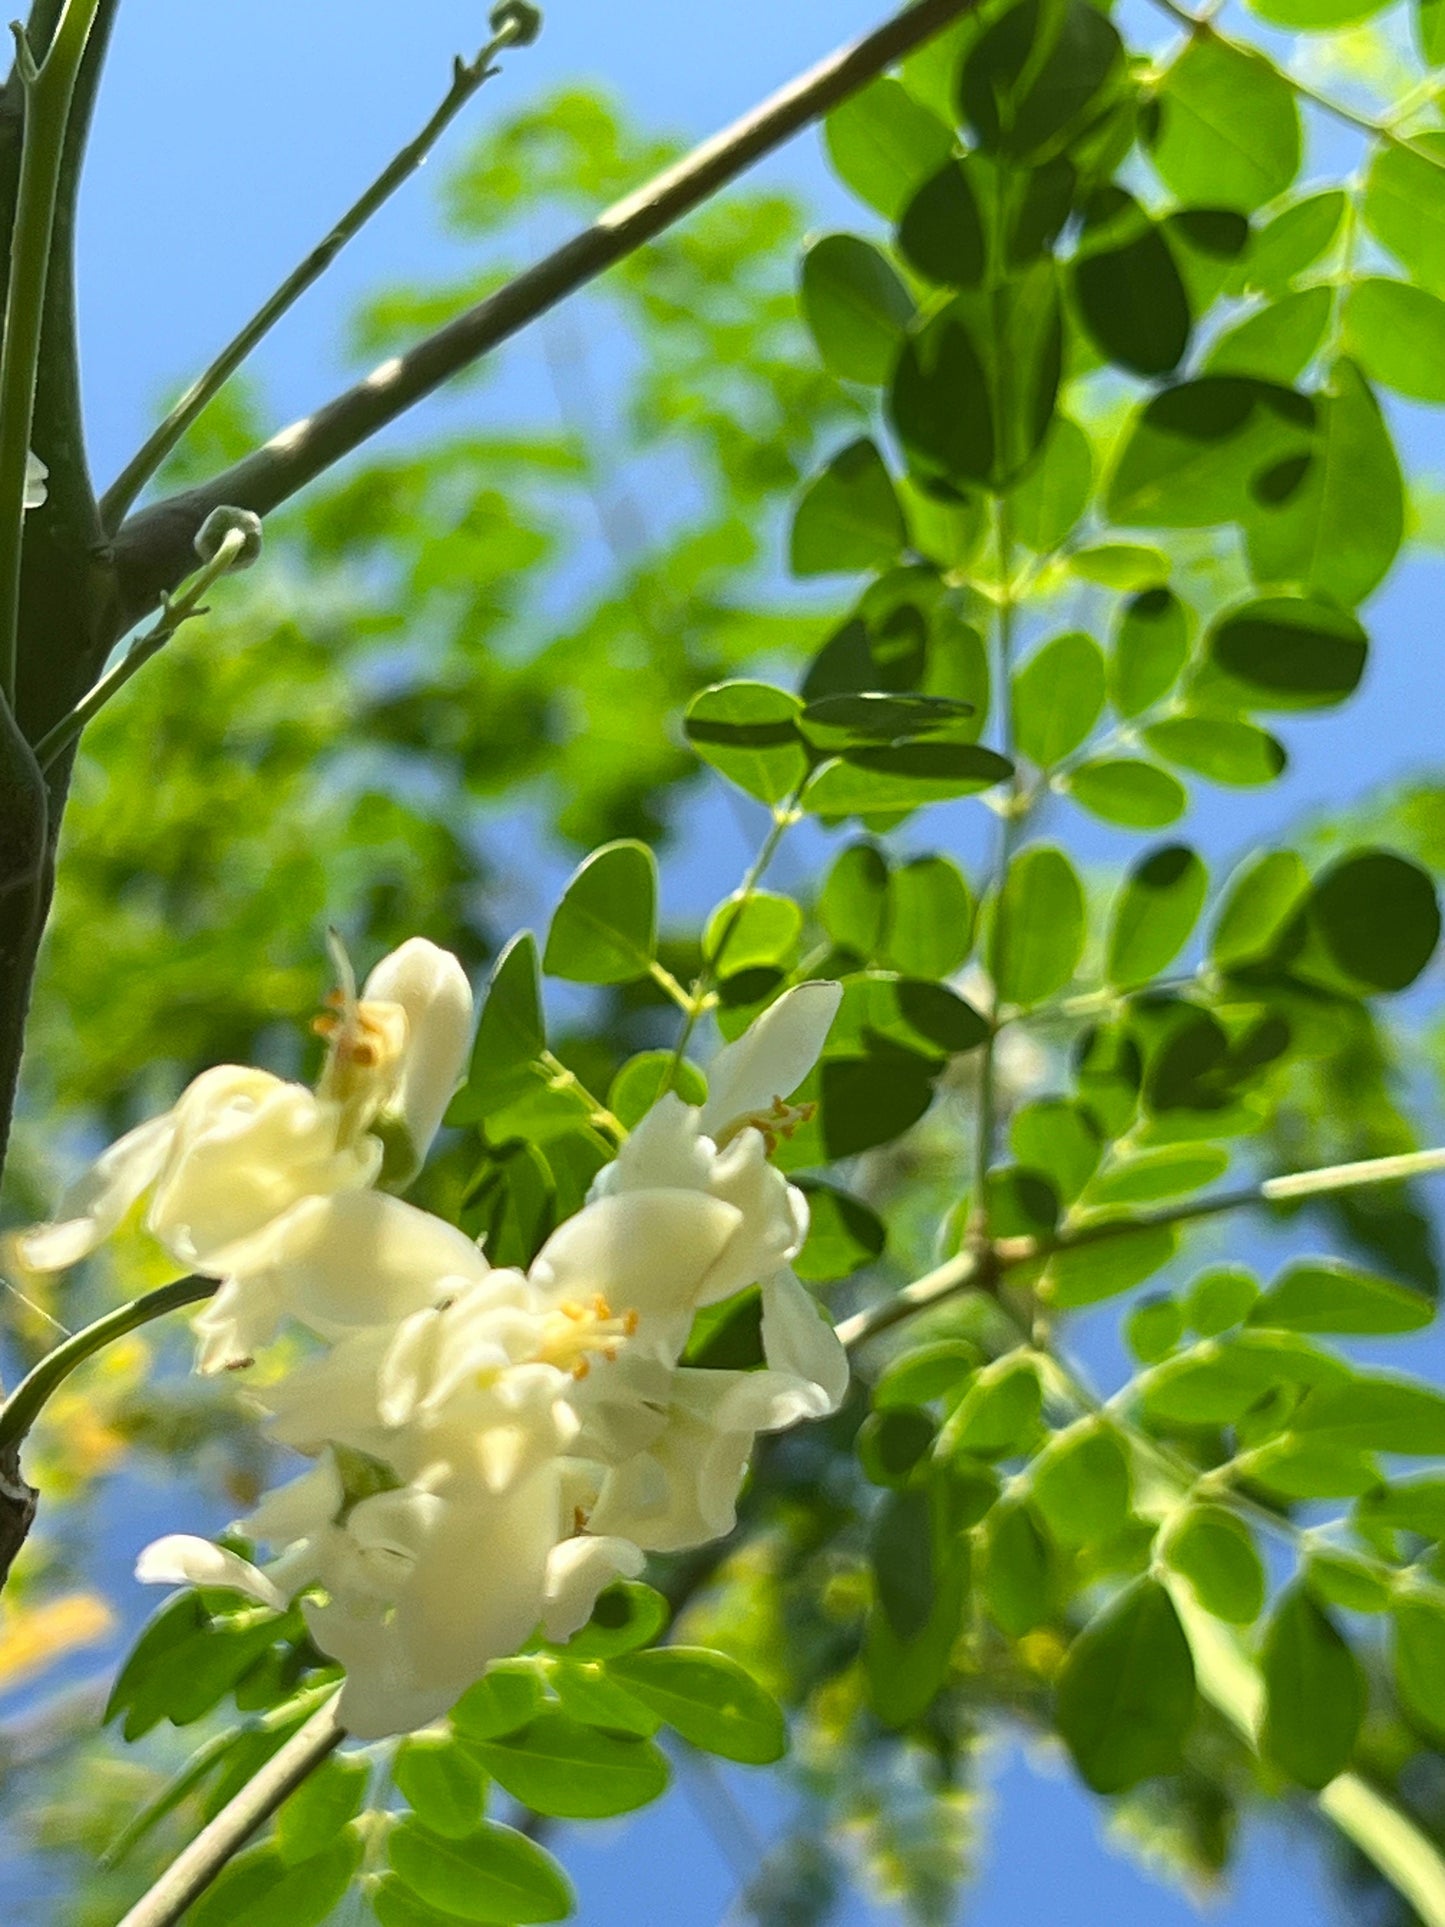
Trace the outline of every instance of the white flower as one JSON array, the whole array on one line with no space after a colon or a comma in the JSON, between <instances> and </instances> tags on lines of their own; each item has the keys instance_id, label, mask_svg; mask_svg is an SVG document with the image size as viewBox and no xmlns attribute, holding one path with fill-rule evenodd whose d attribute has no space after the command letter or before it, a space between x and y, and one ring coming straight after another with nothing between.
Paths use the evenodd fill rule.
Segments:
<instances>
[{"instance_id":1,"label":"white flower","mask_svg":"<svg viewBox=\"0 0 1445 1927\"><path fill-rule=\"evenodd\" d=\"M27 462L23 498L23 509L27 511L44 505L48 495L47 485L49 472L47 466L31 451L27 456Z\"/></svg>"},{"instance_id":2,"label":"white flower","mask_svg":"<svg viewBox=\"0 0 1445 1927\"><path fill-rule=\"evenodd\" d=\"M373 1125L400 1144L400 1165L410 1173L428 1146L462 1066L470 1020L470 993L455 958L415 939L379 965L360 1000L347 988L337 995L337 1013L319 1021L332 1043L317 1092L254 1069L222 1065L195 1078L171 1110L124 1135L65 1193L54 1221L16 1235L10 1248L21 1267L38 1273L64 1269L93 1252L144 1197L144 1226L181 1268L224 1277L232 1251L254 1239L301 1200L363 1190L382 1175L384 1146ZM373 983L388 995L369 996Z\"/></svg>"}]
</instances>

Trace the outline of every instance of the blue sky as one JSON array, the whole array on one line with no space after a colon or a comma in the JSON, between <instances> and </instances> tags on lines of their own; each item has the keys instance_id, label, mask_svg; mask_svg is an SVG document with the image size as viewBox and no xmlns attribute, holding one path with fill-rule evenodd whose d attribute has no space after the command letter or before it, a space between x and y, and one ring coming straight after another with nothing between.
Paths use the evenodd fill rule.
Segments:
<instances>
[{"instance_id":1,"label":"blue sky","mask_svg":"<svg viewBox=\"0 0 1445 1927\"><path fill-rule=\"evenodd\" d=\"M92 454L98 480L108 480L142 435L158 396L196 370L431 109L456 51L472 52L486 37L486 7L471 0L427 0L404 11L381 0L247 0L247 5L134 0L123 11L97 129L82 224L82 295ZM876 18L881 0L743 0L683 9L672 0L552 0L541 42L507 58L505 72L468 111L469 127L566 79L604 83L648 126L701 137ZM1433 633L1442 565L1434 556L1409 560L1371 613L1379 644L1362 696L1341 715L1289 724L1293 772L1268 798L1226 796L1190 825L1207 854L1220 859L1264 833L1438 756L1445 678ZM1191 1905L1102 1841L1103 1812L1056 1766L1002 1740L980 1882L966 1910L971 1927L1005 1927L1045 1918L1061 1927L1175 1927L1197 1918ZM668 1920L699 1927L723 1922L736 1883L694 1800L679 1789L660 1811L569 1838L565 1856L579 1878L587 1927ZM258 365L280 421L307 411L343 377L342 322L357 296L383 280L455 268L432 214L436 173L466 137L455 132L431 173L402 193L268 345ZM1314 1849L1267 1821L1247 1833L1231 1892L1209 1910L1218 1927L1316 1927L1335 1916ZM860 220L827 175L815 137L805 135L760 172L799 189L829 222ZM766 1838L784 1816L771 1782L737 1773L728 1781L750 1827ZM519 362L475 403L480 409L545 406ZM1425 454L1434 423L1416 412L1404 426L1416 457ZM895 1918L859 1900L845 1914L846 1927ZM1119 849L1100 835L1084 852L1102 861Z\"/></svg>"}]
</instances>

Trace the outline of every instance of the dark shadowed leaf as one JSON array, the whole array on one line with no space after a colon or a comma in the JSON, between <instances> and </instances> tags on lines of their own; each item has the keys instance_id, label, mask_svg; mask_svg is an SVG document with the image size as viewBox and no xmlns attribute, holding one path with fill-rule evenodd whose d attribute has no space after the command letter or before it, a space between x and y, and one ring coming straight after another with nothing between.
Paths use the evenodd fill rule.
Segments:
<instances>
[{"instance_id":1,"label":"dark shadowed leaf","mask_svg":"<svg viewBox=\"0 0 1445 1927\"><path fill-rule=\"evenodd\" d=\"M1057 1725L1085 1782L1099 1793L1116 1793L1178 1766L1195 1711L1194 1669L1188 1642L1169 1594L1157 1580L1145 1577L1133 1583L1083 1629L1073 1642L1058 1684Z\"/></svg>"}]
</instances>

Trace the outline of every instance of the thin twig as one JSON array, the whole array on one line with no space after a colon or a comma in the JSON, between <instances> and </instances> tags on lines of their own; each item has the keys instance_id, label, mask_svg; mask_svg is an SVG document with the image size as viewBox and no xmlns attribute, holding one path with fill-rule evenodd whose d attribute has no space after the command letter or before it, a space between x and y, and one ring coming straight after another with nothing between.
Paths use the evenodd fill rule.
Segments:
<instances>
[{"instance_id":1,"label":"thin twig","mask_svg":"<svg viewBox=\"0 0 1445 1927\"><path fill-rule=\"evenodd\" d=\"M402 185L418 171L446 129L487 80L500 71L489 63L516 38L522 23L512 17L471 63L455 60L451 88L421 132L396 155L328 233L227 344L200 377L187 390L101 498L101 518L108 532L117 529L141 492L213 398L283 316L319 280L339 254Z\"/></svg>"},{"instance_id":2,"label":"thin twig","mask_svg":"<svg viewBox=\"0 0 1445 1927\"><path fill-rule=\"evenodd\" d=\"M340 1743L346 1735L336 1716L336 1700L330 1699L271 1757L182 1853L119 1923L119 1927L173 1927L190 1905L209 1887L259 1826L272 1816L286 1798Z\"/></svg>"},{"instance_id":3,"label":"thin twig","mask_svg":"<svg viewBox=\"0 0 1445 1927\"><path fill-rule=\"evenodd\" d=\"M454 376L687 215L754 164L949 24L976 9L981 0L919 0L871 33L831 56L607 211L550 255L405 353L385 363L359 383L216 478L137 515L118 534L116 556L126 606L143 611L180 578L195 531L213 507L231 503L264 516Z\"/></svg>"},{"instance_id":4,"label":"thin twig","mask_svg":"<svg viewBox=\"0 0 1445 1927\"><path fill-rule=\"evenodd\" d=\"M162 611L154 626L134 643L122 659L87 692L85 696L42 737L34 752L41 771L48 770L94 718L129 681L168 642L188 619L207 613L200 600L218 580L236 567L247 542L244 533L235 529L225 536L216 554L199 571L180 597L164 598Z\"/></svg>"}]
</instances>

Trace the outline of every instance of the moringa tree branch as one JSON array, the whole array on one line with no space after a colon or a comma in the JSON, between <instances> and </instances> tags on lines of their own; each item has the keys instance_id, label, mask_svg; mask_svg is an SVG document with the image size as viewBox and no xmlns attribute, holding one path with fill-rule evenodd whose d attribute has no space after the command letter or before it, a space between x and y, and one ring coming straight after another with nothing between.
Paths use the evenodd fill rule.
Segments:
<instances>
[{"instance_id":1,"label":"moringa tree branch","mask_svg":"<svg viewBox=\"0 0 1445 1927\"><path fill-rule=\"evenodd\" d=\"M266 515L444 383L688 214L751 166L955 20L973 11L981 0L920 0L861 39L835 53L600 216L587 228L493 294L215 478L142 512L121 528L115 545L126 623L140 619L187 572L193 535L214 507L232 505Z\"/></svg>"}]
</instances>

